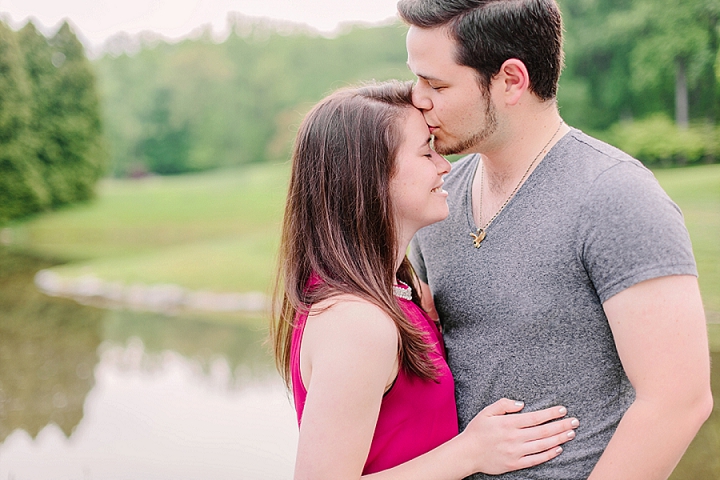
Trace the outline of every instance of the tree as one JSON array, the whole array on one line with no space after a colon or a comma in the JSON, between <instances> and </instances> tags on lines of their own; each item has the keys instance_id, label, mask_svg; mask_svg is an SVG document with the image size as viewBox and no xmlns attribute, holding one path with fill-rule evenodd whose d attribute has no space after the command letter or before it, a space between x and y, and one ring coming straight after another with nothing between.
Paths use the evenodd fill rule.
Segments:
<instances>
[{"instance_id":1,"label":"tree","mask_svg":"<svg viewBox=\"0 0 720 480\"><path fill-rule=\"evenodd\" d=\"M139 143L138 148L140 156L144 159L146 168L153 172L161 174L174 174L188 172L188 163L189 145L187 124L177 128L172 122L170 107L172 102L172 92L167 89L161 89L156 92L153 108L149 113L146 125L146 134Z\"/></svg>"},{"instance_id":2,"label":"tree","mask_svg":"<svg viewBox=\"0 0 720 480\"><path fill-rule=\"evenodd\" d=\"M334 89L348 84L371 79L412 78L406 64L404 37L407 28L398 24L374 28L352 27L331 39L297 27L279 26L272 22L236 17L231 21L231 35L220 45L206 35L171 44L155 39L139 39L137 43L124 38L111 42L116 50L95 62L105 105L105 122L113 156L113 174L125 175L138 163L158 173L192 171L257 162L287 160L295 133L303 115L312 104ZM140 43L140 51L118 55L117 46L131 46ZM180 141L175 152L169 145L174 141ZM161 159L162 152L166 152L169 158ZM187 148L187 156L178 154ZM183 165L170 166L177 161Z\"/></svg>"},{"instance_id":3,"label":"tree","mask_svg":"<svg viewBox=\"0 0 720 480\"><path fill-rule=\"evenodd\" d=\"M39 83L37 87L44 87L44 93L38 93L42 101L38 108L41 114L43 145L38 152L46 167L45 174L52 193L53 206L86 200L93 196L94 186L106 170L106 157L103 142L100 114L100 105L95 83L94 73L82 46L66 21L49 41L52 52L51 62L56 72L44 82Z\"/></svg>"},{"instance_id":4,"label":"tree","mask_svg":"<svg viewBox=\"0 0 720 480\"><path fill-rule=\"evenodd\" d=\"M716 0L687 0L683 2L668 0L562 0L562 6L567 26L568 66L561 84L586 85L583 93L588 100L587 108L582 109L593 128L604 129L622 118L642 117L659 112L674 112L677 124L685 127L692 118L707 118L713 121L720 109L718 102L718 81L713 69L718 53L718 19L720 15L720 2Z\"/></svg>"},{"instance_id":5,"label":"tree","mask_svg":"<svg viewBox=\"0 0 720 480\"><path fill-rule=\"evenodd\" d=\"M42 169L34 153L34 139L29 128L31 115L29 82L26 75L23 61L15 33L0 21L0 223L41 210L49 204L49 195L42 174Z\"/></svg>"},{"instance_id":6,"label":"tree","mask_svg":"<svg viewBox=\"0 0 720 480\"><path fill-rule=\"evenodd\" d=\"M32 22L28 22L18 33L18 41L22 54L30 95L28 104L30 108L30 113L29 127L33 134L34 140L32 153L38 161L51 204L60 204L58 197L59 182L57 173L61 172L62 157L53 137L56 121L50 107L55 88L56 68L53 64L53 50L50 46L46 37L36 28Z\"/></svg>"},{"instance_id":7,"label":"tree","mask_svg":"<svg viewBox=\"0 0 720 480\"><path fill-rule=\"evenodd\" d=\"M718 49L718 20L720 16L720 3L716 0L686 0L682 2L667 0L636 0L634 11L642 20L643 31L632 51L633 67L632 86L636 93L664 81L674 85L674 106L676 122L680 127L687 128L691 116L690 107L694 108L699 114L713 119L716 113L717 82L713 71Z\"/></svg>"}]
</instances>

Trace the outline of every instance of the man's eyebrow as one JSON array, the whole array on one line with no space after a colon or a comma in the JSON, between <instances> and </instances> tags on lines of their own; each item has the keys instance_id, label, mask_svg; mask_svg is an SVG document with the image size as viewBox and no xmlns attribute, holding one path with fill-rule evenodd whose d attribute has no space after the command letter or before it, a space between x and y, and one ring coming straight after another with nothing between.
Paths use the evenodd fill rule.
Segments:
<instances>
[{"instance_id":1,"label":"man's eyebrow","mask_svg":"<svg viewBox=\"0 0 720 480\"><path fill-rule=\"evenodd\" d=\"M418 78L422 78L424 80L429 81L440 82L441 80L435 77L428 75L420 73L417 73L413 72ZM412 69L410 67L409 63L406 63L406 64L408 68L412 73Z\"/></svg>"}]
</instances>

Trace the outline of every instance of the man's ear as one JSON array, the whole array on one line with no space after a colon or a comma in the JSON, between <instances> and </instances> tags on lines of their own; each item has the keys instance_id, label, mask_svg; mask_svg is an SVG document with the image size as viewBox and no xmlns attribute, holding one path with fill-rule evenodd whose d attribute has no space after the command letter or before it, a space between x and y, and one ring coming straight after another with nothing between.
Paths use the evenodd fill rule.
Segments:
<instances>
[{"instance_id":1,"label":"man's ear","mask_svg":"<svg viewBox=\"0 0 720 480\"><path fill-rule=\"evenodd\" d=\"M530 82L528 70L524 63L520 59L512 58L505 61L502 65L496 79L502 82L504 102L508 105L514 105L518 103L522 96L530 87Z\"/></svg>"}]
</instances>

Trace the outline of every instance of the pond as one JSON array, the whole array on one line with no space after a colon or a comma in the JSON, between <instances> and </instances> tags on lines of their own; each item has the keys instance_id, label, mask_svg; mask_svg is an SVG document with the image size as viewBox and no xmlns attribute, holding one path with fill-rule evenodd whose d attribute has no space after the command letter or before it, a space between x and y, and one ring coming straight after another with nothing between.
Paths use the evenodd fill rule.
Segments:
<instances>
[{"instance_id":1,"label":"pond","mask_svg":"<svg viewBox=\"0 0 720 480\"><path fill-rule=\"evenodd\" d=\"M298 432L293 409L266 350L260 321L249 320L236 324L212 322L199 316L171 318L152 314L103 310L44 296L32 285L34 272L48 265L35 259L0 251L0 478L17 480L150 478L155 479L285 479L291 477Z\"/></svg>"},{"instance_id":2,"label":"pond","mask_svg":"<svg viewBox=\"0 0 720 480\"><path fill-rule=\"evenodd\" d=\"M260 321L220 322L199 316L168 317L145 313L103 310L45 296L33 284L34 273L49 263L0 249L0 479L26 480L71 479L105 480L139 478L178 480L203 478L269 480L291 478L297 437L294 411L263 343L266 336ZM720 368L712 370L716 408L674 473L672 480L720 479ZM713 364L720 365L720 352L712 353Z\"/></svg>"}]
</instances>

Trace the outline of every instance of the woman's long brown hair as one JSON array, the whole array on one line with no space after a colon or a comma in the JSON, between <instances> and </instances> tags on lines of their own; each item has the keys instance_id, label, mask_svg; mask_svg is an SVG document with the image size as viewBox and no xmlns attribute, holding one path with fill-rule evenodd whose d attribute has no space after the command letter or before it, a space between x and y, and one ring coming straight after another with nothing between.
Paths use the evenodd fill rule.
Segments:
<instances>
[{"instance_id":1,"label":"woman's long brown hair","mask_svg":"<svg viewBox=\"0 0 720 480\"><path fill-rule=\"evenodd\" d=\"M402 138L402 123L411 107L411 83L387 82L337 91L323 100L310 111L301 124L293 151L291 176L284 218L270 332L277 366L288 387L291 381L290 362L291 340L297 312L307 312L311 305L340 294L352 294L375 304L393 320L399 332L399 360L401 368L424 379L435 379L436 369L428 355L430 348L421 331L406 318L393 295L392 285L396 277L395 266L398 241L389 188ZM397 272L397 279L416 287L415 276L406 257ZM318 280L316 288L307 288L311 274ZM418 303L417 288L413 288L413 300Z\"/></svg>"}]
</instances>

